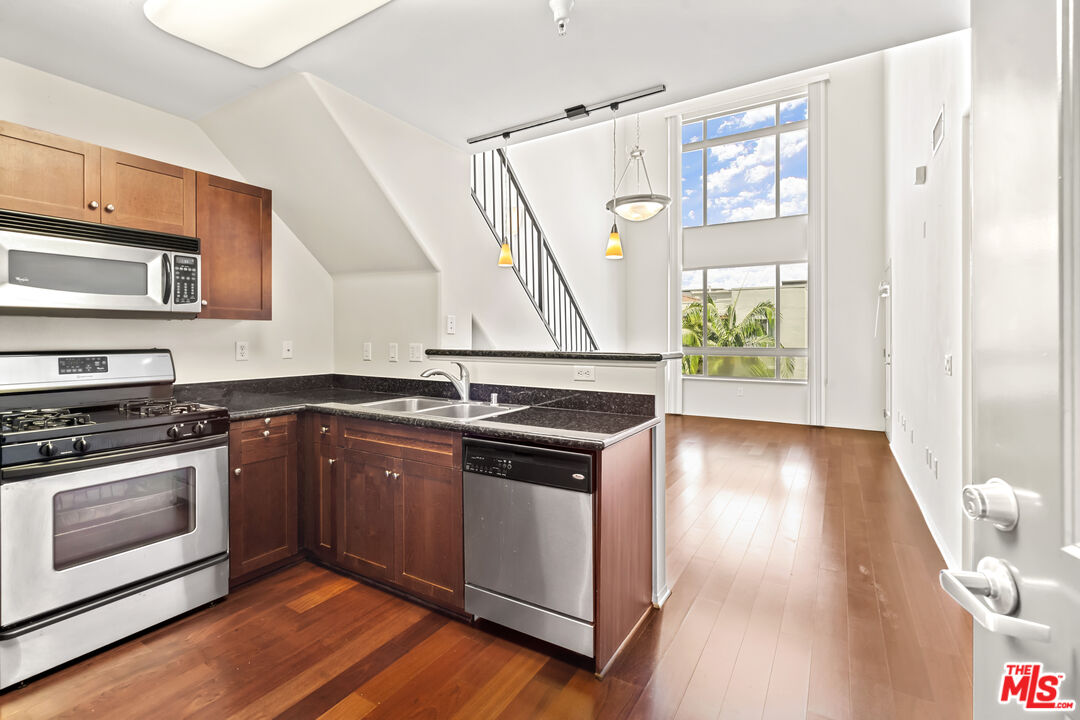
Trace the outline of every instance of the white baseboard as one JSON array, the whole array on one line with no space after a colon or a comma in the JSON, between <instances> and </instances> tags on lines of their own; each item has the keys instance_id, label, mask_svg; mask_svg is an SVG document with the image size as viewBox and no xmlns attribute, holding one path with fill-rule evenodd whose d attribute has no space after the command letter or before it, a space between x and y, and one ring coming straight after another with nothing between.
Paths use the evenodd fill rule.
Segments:
<instances>
[{"instance_id":1,"label":"white baseboard","mask_svg":"<svg viewBox=\"0 0 1080 720\"><path fill-rule=\"evenodd\" d=\"M890 451L918 506L927 527L949 570L954 570L962 569L945 542L935 523L927 511L903 464L891 441L889 445Z\"/></svg>"}]
</instances>

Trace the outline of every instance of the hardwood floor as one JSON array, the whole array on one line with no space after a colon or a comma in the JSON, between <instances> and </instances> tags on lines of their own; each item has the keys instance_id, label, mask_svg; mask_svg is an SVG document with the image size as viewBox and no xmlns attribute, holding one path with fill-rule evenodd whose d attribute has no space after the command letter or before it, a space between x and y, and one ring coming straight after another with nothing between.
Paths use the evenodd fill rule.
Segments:
<instances>
[{"instance_id":1,"label":"hardwood floor","mask_svg":"<svg viewBox=\"0 0 1080 720\"><path fill-rule=\"evenodd\" d=\"M971 718L971 626L969 617L948 601L937 585L937 570L944 565L880 433L671 416L668 425L668 561L672 595L662 611L653 613L602 682L581 667L451 619L310 564L297 565L237 591L219 606L197 612L0 696L1 718L318 718L622 718L916 718L927 720Z\"/></svg>"}]
</instances>

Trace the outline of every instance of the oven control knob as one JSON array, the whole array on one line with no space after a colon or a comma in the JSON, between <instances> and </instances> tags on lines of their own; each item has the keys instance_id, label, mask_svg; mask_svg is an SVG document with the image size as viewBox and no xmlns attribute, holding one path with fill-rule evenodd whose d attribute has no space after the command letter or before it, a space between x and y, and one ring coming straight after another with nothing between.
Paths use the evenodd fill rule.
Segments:
<instances>
[{"instance_id":1,"label":"oven control knob","mask_svg":"<svg viewBox=\"0 0 1080 720\"><path fill-rule=\"evenodd\" d=\"M178 425L172 425L167 431L168 437L175 440L180 439L181 435L181 427Z\"/></svg>"},{"instance_id":2,"label":"oven control knob","mask_svg":"<svg viewBox=\"0 0 1080 720\"><path fill-rule=\"evenodd\" d=\"M202 436L206 431L206 423L202 422L199 422L194 425L192 429L195 436Z\"/></svg>"},{"instance_id":3,"label":"oven control knob","mask_svg":"<svg viewBox=\"0 0 1080 720\"><path fill-rule=\"evenodd\" d=\"M81 453L85 453L88 449L87 441L83 438L78 438L73 441L73 449L77 452Z\"/></svg>"},{"instance_id":4,"label":"oven control knob","mask_svg":"<svg viewBox=\"0 0 1080 720\"><path fill-rule=\"evenodd\" d=\"M46 457L53 457L58 453L58 449L51 442L47 442L39 446L39 450L40 454Z\"/></svg>"}]
</instances>

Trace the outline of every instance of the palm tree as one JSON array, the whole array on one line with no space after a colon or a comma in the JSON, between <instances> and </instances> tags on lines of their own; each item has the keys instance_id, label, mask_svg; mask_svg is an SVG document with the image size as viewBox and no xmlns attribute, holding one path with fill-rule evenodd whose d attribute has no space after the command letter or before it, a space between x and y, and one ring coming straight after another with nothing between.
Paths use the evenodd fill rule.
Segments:
<instances>
[{"instance_id":1,"label":"palm tree","mask_svg":"<svg viewBox=\"0 0 1080 720\"><path fill-rule=\"evenodd\" d=\"M702 302L684 303L682 315L682 342L685 347L775 347L774 333L777 314L773 300L761 301L739 319L736 309L740 293L736 293L730 304L723 313L719 311L711 295L706 295L705 305L708 322L708 338L704 338ZM709 375L724 376L734 376L737 363L742 373L748 372L753 377L774 377L774 369L759 358L750 356L711 356L709 360ZM683 360L683 374L700 375L702 356L685 356ZM794 359L783 358L788 375L794 372Z\"/></svg>"}]
</instances>

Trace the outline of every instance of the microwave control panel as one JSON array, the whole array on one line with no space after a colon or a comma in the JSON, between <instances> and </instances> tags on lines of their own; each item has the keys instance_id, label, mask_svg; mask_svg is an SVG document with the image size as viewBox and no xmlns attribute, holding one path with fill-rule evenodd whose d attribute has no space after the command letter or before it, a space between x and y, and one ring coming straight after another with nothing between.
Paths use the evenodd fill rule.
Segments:
<instances>
[{"instance_id":1,"label":"microwave control panel","mask_svg":"<svg viewBox=\"0 0 1080 720\"><path fill-rule=\"evenodd\" d=\"M188 304L197 303L199 299L199 282L197 257L178 255L174 257L174 289L173 304Z\"/></svg>"}]
</instances>

